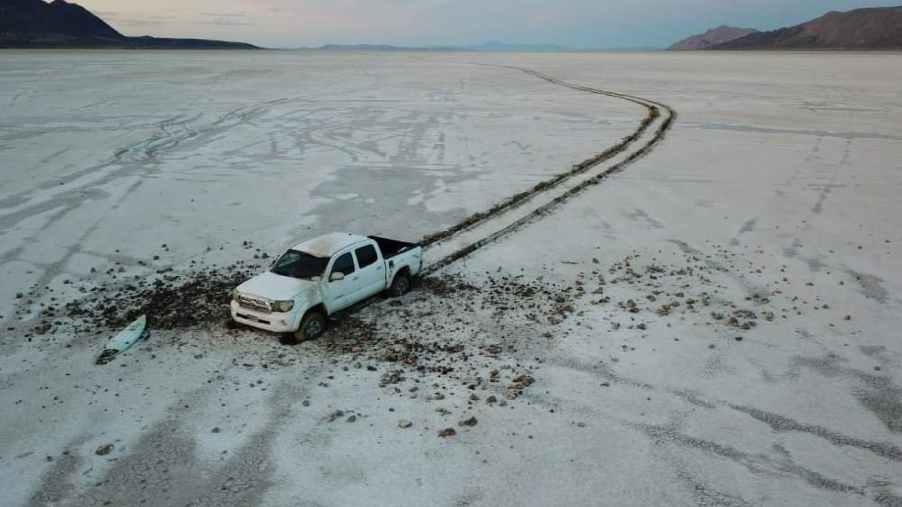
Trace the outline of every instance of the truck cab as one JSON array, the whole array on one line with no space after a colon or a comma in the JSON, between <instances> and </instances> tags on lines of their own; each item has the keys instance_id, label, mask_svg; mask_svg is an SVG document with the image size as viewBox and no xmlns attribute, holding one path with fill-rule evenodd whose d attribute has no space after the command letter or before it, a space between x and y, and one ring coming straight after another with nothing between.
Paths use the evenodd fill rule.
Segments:
<instances>
[{"instance_id":1,"label":"truck cab","mask_svg":"<svg viewBox=\"0 0 902 507\"><path fill-rule=\"evenodd\" d=\"M422 247L417 244L373 236L366 236L344 233L333 233L309 240L290 248L274 262L270 269L239 285L233 292L230 306L232 319L236 322L275 333L290 333L300 340L314 339L323 333L329 316L384 291L400 297L410 289L412 280L422 269Z\"/></svg>"}]
</instances>

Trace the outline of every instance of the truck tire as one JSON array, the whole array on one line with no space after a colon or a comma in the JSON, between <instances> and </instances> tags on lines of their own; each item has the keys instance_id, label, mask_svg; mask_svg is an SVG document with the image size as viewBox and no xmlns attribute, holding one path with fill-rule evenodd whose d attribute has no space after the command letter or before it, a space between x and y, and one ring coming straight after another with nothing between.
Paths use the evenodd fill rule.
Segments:
<instances>
[{"instance_id":1,"label":"truck tire","mask_svg":"<svg viewBox=\"0 0 902 507\"><path fill-rule=\"evenodd\" d=\"M317 339L324 333L326 326L326 318L320 309L315 309L307 312L302 319L298 330L294 332L294 337L297 342L300 342Z\"/></svg>"},{"instance_id":2,"label":"truck tire","mask_svg":"<svg viewBox=\"0 0 902 507\"><path fill-rule=\"evenodd\" d=\"M404 270L396 275L392 282L389 292L392 297L400 297L409 292L411 285L410 275Z\"/></svg>"}]
</instances>

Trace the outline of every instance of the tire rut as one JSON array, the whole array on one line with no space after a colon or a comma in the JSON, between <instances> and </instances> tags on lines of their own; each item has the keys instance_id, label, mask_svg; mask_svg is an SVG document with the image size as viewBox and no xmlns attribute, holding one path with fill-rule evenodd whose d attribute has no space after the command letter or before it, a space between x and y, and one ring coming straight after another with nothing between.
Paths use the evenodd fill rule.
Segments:
<instances>
[{"instance_id":1,"label":"tire rut","mask_svg":"<svg viewBox=\"0 0 902 507\"><path fill-rule=\"evenodd\" d=\"M532 198L555 189L563 183L594 168L615 156L624 152L636 141L641 138L653 123L659 119L663 109L664 119L649 141L621 161L567 190L549 202L538 207L514 222L441 258L423 269L423 274L431 274L471 254L484 246L509 234L547 214L562 203L579 194L590 186L597 184L609 176L624 169L633 162L645 156L661 143L676 120L678 114L672 107L660 102L636 96L574 84L534 70L515 66L476 64L519 71L556 85L583 92L612 97L628 101L646 108L649 112L635 131L620 142L601 153L573 166L571 170L557 175L536 185L531 189L511 197L486 211L477 213L449 228L425 237L421 243L425 249L447 240L527 203Z\"/></svg>"}]
</instances>

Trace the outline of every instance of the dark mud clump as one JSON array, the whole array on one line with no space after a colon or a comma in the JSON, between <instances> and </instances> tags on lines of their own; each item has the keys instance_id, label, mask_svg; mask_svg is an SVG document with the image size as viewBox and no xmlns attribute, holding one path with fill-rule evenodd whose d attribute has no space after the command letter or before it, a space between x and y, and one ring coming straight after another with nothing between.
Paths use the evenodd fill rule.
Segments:
<instances>
[{"instance_id":1,"label":"dark mud clump","mask_svg":"<svg viewBox=\"0 0 902 507\"><path fill-rule=\"evenodd\" d=\"M61 331L90 334L107 332L124 327L141 315L147 315L149 329L170 330L197 328L224 321L229 315L228 306L233 288L257 273L259 267L243 263L237 263L226 267L213 267L191 272L162 272L150 277L135 277L123 280L111 279L99 283L87 281L78 289L84 296L61 305L46 307L40 313L33 331L36 335L51 334ZM67 319L70 327L64 327L58 319Z\"/></svg>"}]
</instances>

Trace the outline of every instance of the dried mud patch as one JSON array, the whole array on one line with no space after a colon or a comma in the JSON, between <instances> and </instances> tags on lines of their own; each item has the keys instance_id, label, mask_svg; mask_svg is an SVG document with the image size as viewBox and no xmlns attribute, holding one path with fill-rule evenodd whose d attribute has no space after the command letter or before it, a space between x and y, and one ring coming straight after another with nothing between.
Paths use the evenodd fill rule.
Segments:
<instances>
[{"instance_id":1,"label":"dried mud patch","mask_svg":"<svg viewBox=\"0 0 902 507\"><path fill-rule=\"evenodd\" d=\"M669 325L674 319L713 327L737 341L743 341L744 335L763 325L806 317L813 312L824 312L832 327L853 318L833 308L817 293L815 283L806 277L793 276L785 265L776 265L757 261L747 254L716 244L707 245L706 252L677 243L679 251L671 256L637 251L610 265L603 273L595 271L590 279L595 285L590 303L606 315L613 331L624 329L651 332L656 325ZM807 293L806 298L794 294Z\"/></svg>"},{"instance_id":2,"label":"dried mud patch","mask_svg":"<svg viewBox=\"0 0 902 507\"><path fill-rule=\"evenodd\" d=\"M636 350L636 338L654 337L674 321L711 326L727 339L738 342L774 321L801 317L812 311L829 309L816 295L811 302L783 294L795 283L784 268L755 265L748 256L718 245L706 245L707 254L696 248L671 248L667 253L636 251L604 266L597 258L578 264L583 269L567 267L564 273L513 273L495 272L433 275L420 279L415 290L399 299L377 297L330 320L328 331L321 339L290 346L270 334L236 325L229 320L228 305L232 289L262 268L254 261L182 272L160 271L149 277L123 276L72 283L69 292L83 295L68 302L46 306L27 336L52 336L56 334L109 335L141 314L148 314L150 331L161 331L158 345L218 348L233 356L233 364L250 368L259 366L270 371L321 362L346 371L361 370L361 378L388 394L430 402L448 399L468 406L502 406L518 398L541 378L541 369L549 349L561 345L572 333L587 334L616 346L620 342L624 355ZM47 295L31 290L24 299L39 298L48 302ZM333 380L322 380L320 386L329 387ZM607 322L607 329L597 327L598 322Z\"/></svg>"},{"instance_id":3,"label":"dried mud patch","mask_svg":"<svg viewBox=\"0 0 902 507\"><path fill-rule=\"evenodd\" d=\"M517 398L532 382L530 373L537 367L526 355L536 347L543 348L563 329L562 323L573 314L573 305L584 293L577 287L566 287L513 275L487 275L477 283L460 276L443 275L423 278L417 290L400 299L377 301L378 305L341 318L334 322L323 338L300 345L304 350L334 358L353 367L378 371L378 385L396 394L431 401L466 392L471 403L482 398L475 391L490 391L486 403L498 403L500 398L510 400Z\"/></svg>"},{"instance_id":4,"label":"dried mud patch","mask_svg":"<svg viewBox=\"0 0 902 507\"><path fill-rule=\"evenodd\" d=\"M184 330L206 328L229 319L229 304L232 290L239 284L258 273L261 268L258 264L241 261L231 265L197 268L187 271L160 270L151 274L124 276L109 272L94 279L63 280L64 287L33 287L18 298L20 302L17 313L21 318L33 314L33 318L25 320L21 330L25 338L63 334L76 335L98 335L118 331L142 315L147 315L149 330Z\"/></svg>"}]
</instances>

